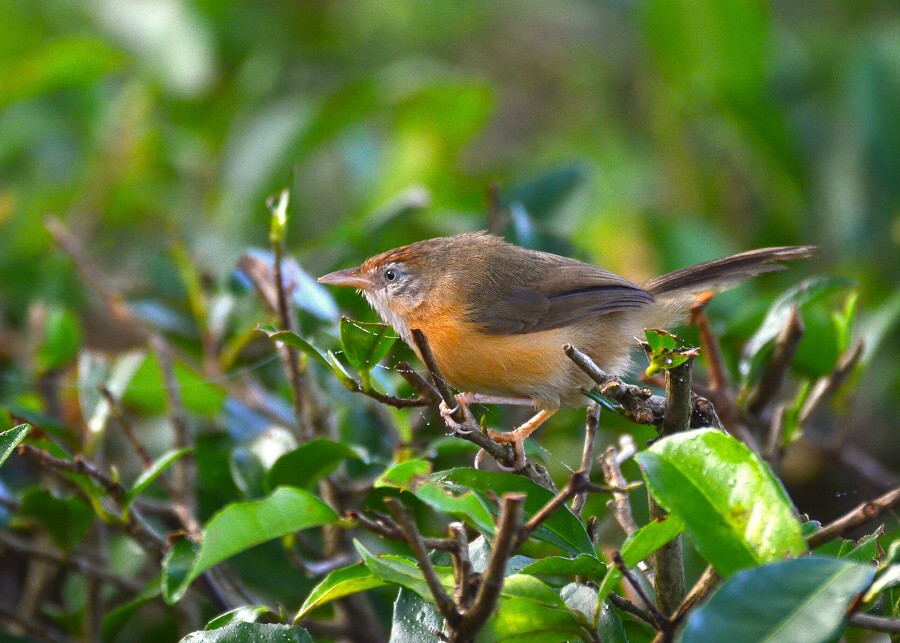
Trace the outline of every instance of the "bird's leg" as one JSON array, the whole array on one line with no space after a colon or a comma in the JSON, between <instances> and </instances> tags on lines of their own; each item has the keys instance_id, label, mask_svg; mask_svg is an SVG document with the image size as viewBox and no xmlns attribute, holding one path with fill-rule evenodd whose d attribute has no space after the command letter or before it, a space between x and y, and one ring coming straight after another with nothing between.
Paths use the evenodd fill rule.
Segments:
<instances>
[{"instance_id":1,"label":"bird's leg","mask_svg":"<svg viewBox=\"0 0 900 643\"><path fill-rule=\"evenodd\" d=\"M514 471L520 470L525 466L526 462L524 450L524 441L548 419L555 413L557 409L543 409L534 415L534 416L514 430L507 432L499 432L489 429L488 434L495 442L502 443L510 443L514 446L515 459L511 468L500 465L502 468Z\"/></svg>"},{"instance_id":2,"label":"bird's leg","mask_svg":"<svg viewBox=\"0 0 900 643\"><path fill-rule=\"evenodd\" d=\"M463 392L455 395L456 405L452 408L448 407L443 401L440 402L439 409L440 414L450 429L455 433L460 433L464 434L471 433L471 431L463 427L463 425L455 421L452 416L457 410L462 409L465 415L470 405L480 403L488 404L533 406L533 401L528 398L524 398L488 395L468 392Z\"/></svg>"}]
</instances>

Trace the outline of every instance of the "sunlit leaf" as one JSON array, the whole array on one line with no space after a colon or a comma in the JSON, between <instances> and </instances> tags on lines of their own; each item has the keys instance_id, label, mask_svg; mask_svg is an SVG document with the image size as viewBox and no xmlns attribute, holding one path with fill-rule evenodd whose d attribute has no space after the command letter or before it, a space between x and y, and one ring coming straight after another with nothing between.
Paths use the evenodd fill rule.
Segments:
<instances>
[{"instance_id":1,"label":"sunlit leaf","mask_svg":"<svg viewBox=\"0 0 900 643\"><path fill-rule=\"evenodd\" d=\"M208 622L204 630L212 630L228 626L237 623L255 623L262 616L267 615L278 616L268 607L263 605L255 606L246 605L234 609L217 616Z\"/></svg>"},{"instance_id":2,"label":"sunlit leaf","mask_svg":"<svg viewBox=\"0 0 900 643\"><path fill-rule=\"evenodd\" d=\"M311 612L321 606L340 598L379 587L384 586L387 582L375 576L370 568L361 563L339 569L330 573L314 588L310 592L294 618L294 622L299 622Z\"/></svg>"},{"instance_id":3,"label":"sunlit leaf","mask_svg":"<svg viewBox=\"0 0 900 643\"><path fill-rule=\"evenodd\" d=\"M369 371L377 365L387 354L398 337L390 326L384 324L359 322L343 317L340 323L340 332L343 350L348 361L357 371L367 384L369 380Z\"/></svg>"},{"instance_id":4,"label":"sunlit leaf","mask_svg":"<svg viewBox=\"0 0 900 643\"><path fill-rule=\"evenodd\" d=\"M874 566L813 556L775 562L738 572L717 589L706 604L693 611L688 618L680 639L685 643L734 640L812 642L835 640L846 626L847 611L851 603L871 584L874 574Z\"/></svg>"},{"instance_id":5,"label":"sunlit leaf","mask_svg":"<svg viewBox=\"0 0 900 643\"><path fill-rule=\"evenodd\" d=\"M194 632L181 639L180 643L312 643L313 639L305 629L299 627L276 624L267 624L244 622L236 622L221 628Z\"/></svg>"},{"instance_id":6,"label":"sunlit leaf","mask_svg":"<svg viewBox=\"0 0 900 643\"><path fill-rule=\"evenodd\" d=\"M279 330L272 326L267 324L258 324L256 330L265 334L272 340L283 343L288 346L294 348L311 357L322 364L330 368L331 366L325 357L324 354L295 333L285 330Z\"/></svg>"},{"instance_id":7,"label":"sunlit leaf","mask_svg":"<svg viewBox=\"0 0 900 643\"><path fill-rule=\"evenodd\" d=\"M702 556L708 560L720 575L726 577L741 569L805 552L807 548L790 499L765 462L738 440L720 431L709 429L699 429L666 437L636 455L649 489L661 506L685 522L688 535Z\"/></svg>"},{"instance_id":8,"label":"sunlit leaf","mask_svg":"<svg viewBox=\"0 0 900 643\"><path fill-rule=\"evenodd\" d=\"M0 467L6 461L15 449L30 432L31 426L27 424L22 424L10 429L0 432Z\"/></svg>"}]
</instances>

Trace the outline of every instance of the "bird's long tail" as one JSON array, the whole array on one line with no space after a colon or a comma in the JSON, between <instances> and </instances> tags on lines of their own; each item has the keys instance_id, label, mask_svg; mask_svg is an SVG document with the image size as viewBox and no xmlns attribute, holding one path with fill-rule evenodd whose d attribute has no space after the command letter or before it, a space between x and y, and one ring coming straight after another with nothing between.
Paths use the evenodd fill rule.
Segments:
<instances>
[{"instance_id":1,"label":"bird's long tail","mask_svg":"<svg viewBox=\"0 0 900 643\"><path fill-rule=\"evenodd\" d=\"M693 294L705 291L717 291L737 284L753 276L785 269L782 261L801 259L811 257L815 252L816 246L787 246L752 250L724 258L684 268L651 280L644 284L643 288L657 299L667 301L689 299Z\"/></svg>"}]
</instances>

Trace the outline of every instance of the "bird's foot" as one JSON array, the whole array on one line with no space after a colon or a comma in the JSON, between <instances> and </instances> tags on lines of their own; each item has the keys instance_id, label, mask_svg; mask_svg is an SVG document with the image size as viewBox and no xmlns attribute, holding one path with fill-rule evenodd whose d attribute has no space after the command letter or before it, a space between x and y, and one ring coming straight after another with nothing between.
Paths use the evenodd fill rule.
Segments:
<instances>
[{"instance_id":1,"label":"bird's foot","mask_svg":"<svg viewBox=\"0 0 900 643\"><path fill-rule=\"evenodd\" d=\"M465 402L465 398L461 394L456 396L456 405L453 407L448 407L444 401L439 402L439 412L448 428L455 434L469 435L474 431L472 417ZM464 420L461 424L453 417L458 411L462 411Z\"/></svg>"},{"instance_id":2,"label":"bird's foot","mask_svg":"<svg viewBox=\"0 0 900 643\"><path fill-rule=\"evenodd\" d=\"M530 419L511 432L499 432L489 429L487 434L491 439L500 444L513 444L514 458L510 466L500 462L496 463L502 470L513 472L521 471L527 463L524 446L525 440L551 416L556 410L544 410L540 411ZM476 459L476 468L479 463L478 458L482 456L480 451Z\"/></svg>"}]
</instances>

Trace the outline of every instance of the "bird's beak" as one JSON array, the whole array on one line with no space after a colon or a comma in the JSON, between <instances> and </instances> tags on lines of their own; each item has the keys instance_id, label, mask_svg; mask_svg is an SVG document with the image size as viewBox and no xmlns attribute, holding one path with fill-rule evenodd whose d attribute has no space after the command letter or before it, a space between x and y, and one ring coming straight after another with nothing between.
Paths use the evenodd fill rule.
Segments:
<instances>
[{"instance_id":1,"label":"bird's beak","mask_svg":"<svg viewBox=\"0 0 900 643\"><path fill-rule=\"evenodd\" d=\"M361 274L359 268L351 268L330 273L319 278L317 282L327 285L342 286L362 289L367 291L372 289L374 285L369 278Z\"/></svg>"}]
</instances>

